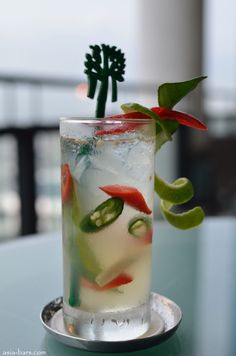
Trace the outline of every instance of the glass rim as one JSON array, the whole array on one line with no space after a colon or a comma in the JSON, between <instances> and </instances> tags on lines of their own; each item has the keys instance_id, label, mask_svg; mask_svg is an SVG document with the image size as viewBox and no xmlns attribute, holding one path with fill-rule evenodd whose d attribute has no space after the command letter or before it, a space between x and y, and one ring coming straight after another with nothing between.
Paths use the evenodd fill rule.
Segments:
<instances>
[{"instance_id":1,"label":"glass rim","mask_svg":"<svg viewBox=\"0 0 236 356\"><path fill-rule=\"evenodd\" d=\"M155 121L153 118L130 118L132 117L116 118L112 119L108 117L101 118L87 117L61 117L60 119L60 123L76 124L76 123L97 125L101 124L104 125L115 125L125 123L149 124Z\"/></svg>"}]
</instances>

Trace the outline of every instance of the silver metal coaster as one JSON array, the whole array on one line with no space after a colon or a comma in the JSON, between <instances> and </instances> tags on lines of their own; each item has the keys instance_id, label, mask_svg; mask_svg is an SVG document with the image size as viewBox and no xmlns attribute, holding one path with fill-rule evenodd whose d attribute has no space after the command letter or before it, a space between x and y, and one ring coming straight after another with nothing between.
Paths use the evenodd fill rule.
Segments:
<instances>
[{"instance_id":1,"label":"silver metal coaster","mask_svg":"<svg viewBox=\"0 0 236 356\"><path fill-rule=\"evenodd\" d=\"M73 336L67 333L64 326L62 311L63 298L59 297L48 304L42 309L40 316L41 321L45 329L59 341L67 345L83 350L98 352L120 352L141 350L158 344L170 337L177 330L182 318L182 313L180 307L175 303L169 299L156 293L151 293L151 324L149 329L146 333L139 337L131 340L121 341L97 341L80 338L79 336Z\"/></svg>"}]
</instances>

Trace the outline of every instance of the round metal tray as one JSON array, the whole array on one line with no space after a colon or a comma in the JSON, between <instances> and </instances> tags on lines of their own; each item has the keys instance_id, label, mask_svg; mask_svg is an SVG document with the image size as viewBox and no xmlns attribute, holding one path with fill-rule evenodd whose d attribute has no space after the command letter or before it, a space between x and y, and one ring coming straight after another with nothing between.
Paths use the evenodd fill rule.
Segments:
<instances>
[{"instance_id":1,"label":"round metal tray","mask_svg":"<svg viewBox=\"0 0 236 356\"><path fill-rule=\"evenodd\" d=\"M59 341L69 346L84 350L98 352L120 352L140 350L159 344L171 336L177 330L182 318L182 313L180 307L175 303L166 297L152 292L150 301L151 305L151 324L149 329L146 333L139 337L134 339L123 341L97 341L80 338L79 336L72 336L65 330L62 313L63 298L61 297L55 299L45 306L42 310L40 315L41 321L45 329Z\"/></svg>"}]
</instances>

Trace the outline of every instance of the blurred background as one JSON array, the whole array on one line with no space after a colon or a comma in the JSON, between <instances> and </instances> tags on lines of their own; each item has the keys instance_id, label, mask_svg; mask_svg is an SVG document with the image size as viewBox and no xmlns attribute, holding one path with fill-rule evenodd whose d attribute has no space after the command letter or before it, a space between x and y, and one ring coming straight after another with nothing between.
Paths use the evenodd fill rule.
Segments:
<instances>
[{"instance_id":1,"label":"blurred background","mask_svg":"<svg viewBox=\"0 0 236 356\"><path fill-rule=\"evenodd\" d=\"M171 181L179 176L185 175L191 178L196 188L196 193L193 203L201 204L208 215L236 215L236 170L234 157L236 150L236 26L235 18L236 6L235 0L177 0L131 0L127 1L103 0L43 0L39 1L23 0L1 1L0 24L0 234L0 241L6 241L22 235L60 230L60 157L58 124L60 116L94 116L95 102L86 97L84 66L85 53L89 51L89 45L105 43L117 46L125 52L127 61L125 83L119 83L118 102L111 104L108 99L107 114L119 113L120 103L137 101L144 105L155 105L157 84L167 81L183 81L202 74L209 76L203 85L180 104L178 108L197 116L209 126L208 133L198 132L182 127L174 141L163 148L157 158L157 168L159 175Z\"/></svg>"}]
</instances>

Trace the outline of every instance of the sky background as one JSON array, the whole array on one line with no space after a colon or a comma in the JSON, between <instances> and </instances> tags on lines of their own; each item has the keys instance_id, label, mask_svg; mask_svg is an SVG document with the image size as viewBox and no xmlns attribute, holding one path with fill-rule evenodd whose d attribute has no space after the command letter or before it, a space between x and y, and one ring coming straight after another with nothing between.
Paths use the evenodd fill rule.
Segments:
<instances>
[{"instance_id":1,"label":"sky background","mask_svg":"<svg viewBox=\"0 0 236 356\"><path fill-rule=\"evenodd\" d=\"M140 16L140 6L141 0L98 0L81 1L77 0L20 0L1 0L0 25L0 72L17 73L25 73L74 77L82 75L84 54L88 49L88 44L106 42L115 44L123 49L127 55L127 79L138 79L137 64L139 40L139 33L138 29ZM235 19L236 7L236 0L204 0L204 54L205 72L209 75L208 86L236 87L236 23Z\"/></svg>"},{"instance_id":2,"label":"sky background","mask_svg":"<svg viewBox=\"0 0 236 356\"><path fill-rule=\"evenodd\" d=\"M116 11L117 1L113 0L91 0L87 1L69 0L42 0L38 1L26 0L7 0L1 1L0 24L0 71L13 72L25 72L36 74L68 76L73 78L82 74L84 55L88 50L88 44L105 42L115 44L124 50L130 63L134 62L136 51L135 47L137 32L137 13L139 0L120 1L118 11ZM131 64L127 75L131 77L134 75ZM106 12L102 11L105 7Z\"/></svg>"},{"instance_id":3,"label":"sky background","mask_svg":"<svg viewBox=\"0 0 236 356\"><path fill-rule=\"evenodd\" d=\"M204 59L206 72L209 77L209 85L216 87L221 87L236 88L236 23L235 19L236 7L236 0L205 0L204 10Z\"/></svg>"}]
</instances>

